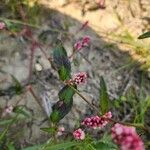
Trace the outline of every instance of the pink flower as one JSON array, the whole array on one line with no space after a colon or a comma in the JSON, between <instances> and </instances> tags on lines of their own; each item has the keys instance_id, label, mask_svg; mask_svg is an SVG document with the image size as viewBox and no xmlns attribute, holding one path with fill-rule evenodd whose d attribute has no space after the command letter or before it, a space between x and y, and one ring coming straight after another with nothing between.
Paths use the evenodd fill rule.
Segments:
<instances>
[{"instance_id":1,"label":"pink flower","mask_svg":"<svg viewBox=\"0 0 150 150\"><path fill-rule=\"evenodd\" d=\"M66 129L62 126L63 127L58 127L58 129L57 136L61 136L65 130Z\"/></svg>"},{"instance_id":2,"label":"pink flower","mask_svg":"<svg viewBox=\"0 0 150 150\"><path fill-rule=\"evenodd\" d=\"M72 78L73 79L66 80L65 83L71 85L75 85L73 84L77 85L86 83L87 79L87 73L85 72L81 72L74 74Z\"/></svg>"},{"instance_id":3,"label":"pink flower","mask_svg":"<svg viewBox=\"0 0 150 150\"><path fill-rule=\"evenodd\" d=\"M80 129L75 130L73 133L74 138L78 140L83 140L85 138L85 134L83 130L79 128Z\"/></svg>"},{"instance_id":4,"label":"pink flower","mask_svg":"<svg viewBox=\"0 0 150 150\"><path fill-rule=\"evenodd\" d=\"M0 30L4 29L6 26L4 22L0 22Z\"/></svg>"},{"instance_id":5,"label":"pink flower","mask_svg":"<svg viewBox=\"0 0 150 150\"><path fill-rule=\"evenodd\" d=\"M75 84L77 85L85 83L87 80L87 73L85 72L81 72L74 74L73 79L72 79Z\"/></svg>"},{"instance_id":6,"label":"pink flower","mask_svg":"<svg viewBox=\"0 0 150 150\"><path fill-rule=\"evenodd\" d=\"M14 108L13 107L11 104L10 106L6 106L2 114L2 116L6 116L7 114L11 114L12 113Z\"/></svg>"},{"instance_id":7,"label":"pink flower","mask_svg":"<svg viewBox=\"0 0 150 150\"><path fill-rule=\"evenodd\" d=\"M75 50L79 50L78 51L82 49L83 45L82 47L82 43L83 42L79 41L77 42L76 42L74 46Z\"/></svg>"},{"instance_id":8,"label":"pink flower","mask_svg":"<svg viewBox=\"0 0 150 150\"><path fill-rule=\"evenodd\" d=\"M89 46L90 42L90 37L88 36L84 36L82 39L82 40L77 41L74 45L74 49L79 51L80 50L85 47L88 46Z\"/></svg>"},{"instance_id":9,"label":"pink flower","mask_svg":"<svg viewBox=\"0 0 150 150\"><path fill-rule=\"evenodd\" d=\"M89 36L85 36L84 38L83 36L82 43L83 48L84 47L89 45L90 41L90 37Z\"/></svg>"},{"instance_id":10,"label":"pink flower","mask_svg":"<svg viewBox=\"0 0 150 150\"><path fill-rule=\"evenodd\" d=\"M124 126L120 124L116 123L118 124L115 124L112 128L112 137L115 143L119 145L121 149L122 150L142 150L146 149L144 147L144 145L142 141L138 134L137 134L135 129L134 127L130 127Z\"/></svg>"},{"instance_id":11,"label":"pink flower","mask_svg":"<svg viewBox=\"0 0 150 150\"><path fill-rule=\"evenodd\" d=\"M107 112L107 113L102 116L103 117L95 116L85 118L81 124L90 128L96 129L97 128L102 128L106 126L108 124L109 120L107 119L110 119L112 116L111 112Z\"/></svg>"}]
</instances>

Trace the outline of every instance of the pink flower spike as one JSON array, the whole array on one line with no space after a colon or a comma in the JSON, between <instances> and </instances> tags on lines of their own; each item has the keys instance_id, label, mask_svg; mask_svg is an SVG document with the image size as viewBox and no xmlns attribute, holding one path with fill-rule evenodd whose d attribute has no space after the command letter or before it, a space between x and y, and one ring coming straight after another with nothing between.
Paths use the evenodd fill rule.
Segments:
<instances>
[{"instance_id":1,"label":"pink flower spike","mask_svg":"<svg viewBox=\"0 0 150 150\"><path fill-rule=\"evenodd\" d=\"M143 141L141 139L138 134L137 134L135 129L134 127L130 127L122 125L117 123L118 124L115 124L112 128L112 138L117 145L119 145L120 149L123 150L145 150Z\"/></svg>"},{"instance_id":2,"label":"pink flower spike","mask_svg":"<svg viewBox=\"0 0 150 150\"><path fill-rule=\"evenodd\" d=\"M87 73L85 72L81 72L74 74L73 79L72 79L75 84L77 85L85 83L87 80Z\"/></svg>"},{"instance_id":3,"label":"pink flower spike","mask_svg":"<svg viewBox=\"0 0 150 150\"><path fill-rule=\"evenodd\" d=\"M82 45L81 41L79 41L74 44L74 49L78 51L82 49L83 46Z\"/></svg>"},{"instance_id":4,"label":"pink flower spike","mask_svg":"<svg viewBox=\"0 0 150 150\"><path fill-rule=\"evenodd\" d=\"M4 22L0 22L0 30L3 30L6 26Z\"/></svg>"},{"instance_id":5,"label":"pink flower spike","mask_svg":"<svg viewBox=\"0 0 150 150\"><path fill-rule=\"evenodd\" d=\"M74 138L78 140L83 140L85 138L85 134L83 130L79 128L80 129L75 130L73 133Z\"/></svg>"},{"instance_id":6,"label":"pink flower spike","mask_svg":"<svg viewBox=\"0 0 150 150\"><path fill-rule=\"evenodd\" d=\"M82 43L83 48L85 46L89 46L90 41L90 37L89 36L85 36L84 38L83 36Z\"/></svg>"},{"instance_id":7,"label":"pink flower spike","mask_svg":"<svg viewBox=\"0 0 150 150\"><path fill-rule=\"evenodd\" d=\"M98 116L94 116L85 118L81 124L87 127L95 129L100 128L102 128L106 126L109 122L108 118L109 120L112 116L111 112L109 112L100 117Z\"/></svg>"}]
</instances>

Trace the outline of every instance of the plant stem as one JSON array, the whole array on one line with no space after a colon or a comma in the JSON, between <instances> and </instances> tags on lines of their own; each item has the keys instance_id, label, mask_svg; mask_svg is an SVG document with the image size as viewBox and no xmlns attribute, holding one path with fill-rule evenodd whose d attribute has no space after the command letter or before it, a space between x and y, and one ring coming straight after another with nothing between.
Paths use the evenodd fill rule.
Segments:
<instances>
[{"instance_id":1,"label":"plant stem","mask_svg":"<svg viewBox=\"0 0 150 150\"><path fill-rule=\"evenodd\" d=\"M12 124L16 121L18 116L20 115L18 114L16 114L16 115L12 121L11 121L9 125L8 123L8 125L2 133L1 132L0 139L0 143L2 141L4 137L7 133Z\"/></svg>"},{"instance_id":2,"label":"plant stem","mask_svg":"<svg viewBox=\"0 0 150 150\"><path fill-rule=\"evenodd\" d=\"M44 113L47 115L40 102L42 100L38 100L40 99L38 98L33 90L32 86L30 85L29 84L28 89L29 91L36 101Z\"/></svg>"},{"instance_id":3,"label":"plant stem","mask_svg":"<svg viewBox=\"0 0 150 150\"><path fill-rule=\"evenodd\" d=\"M72 88L85 102L92 108L99 114L99 110L93 105L81 94L80 93L79 91L72 86L68 84L68 86Z\"/></svg>"}]
</instances>

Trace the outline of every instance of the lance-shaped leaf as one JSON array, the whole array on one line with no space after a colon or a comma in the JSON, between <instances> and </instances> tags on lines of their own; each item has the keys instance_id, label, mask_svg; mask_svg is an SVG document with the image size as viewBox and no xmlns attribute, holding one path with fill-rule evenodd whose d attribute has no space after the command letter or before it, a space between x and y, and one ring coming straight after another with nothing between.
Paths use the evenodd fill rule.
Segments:
<instances>
[{"instance_id":1,"label":"lance-shaped leaf","mask_svg":"<svg viewBox=\"0 0 150 150\"><path fill-rule=\"evenodd\" d=\"M14 32L18 32L22 30L22 28L20 24L19 25L19 21L18 23L14 23L10 20L5 19L2 21L4 21L8 30Z\"/></svg>"},{"instance_id":2,"label":"lance-shaped leaf","mask_svg":"<svg viewBox=\"0 0 150 150\"><path fill-rule=\"evenodd\" d=\"M109 96L108 96L106 84L103 77L101 77L100 80L100 94L99 98L100 104L100 110L102 114L104 114L109 111Z\"/></svg>"},{"instance_id":3,"label":"lance-shaped leaf","mask_svg":"<svg viewBox=\"0 0 150 150\"><path fill-rule=\"evenodd\" d=\"M49 128L46 127L44 128L40 128L41 130L52 134L56 132L56 128L54 127L47 127Z\"/></svg>"},{"instance_id":4,"label":"lance-shaped leaf","mask_svg":"<svg viewBox=\"0 0 150 150\"><path fill-rule=\"evenodd\" d=\"M60 100L63 100L66 104L70 103L70 100L74 97L72 96L76 93L75 92L70 86L67 85L63 87L60 91L58 95ZM72 87L76 88L76 85L75 85Z\"/></svg>"},{"instance_id":5,"label":"lance-shaped leaf","mask_svg":"<svg viewBox=\"0 0 150 150\"><path fill-rule=\"evenodd\" d=\"M54 64L56 68L58 71L58 72L60 79L64 81L65 80L69 79L71 76L71 65L67 55L67 53L64 47L63 46L62 42L60 41L57 42L57 47L54 49L53 54Z\"/></svg>"},{"instance_id":6,"label":"lance-shaped leaf","mask_svg":"<svg viewBox=\"0 0 150 150\"><path fill-rule=\"evenodd\" d=\"M55 104L54 104L53 108L53 112L51 114L50 118L53 123L58 123L62 118L63 120L64 116L68 114L72 107L73 101L73 99L70 99L70 101L67 105L64 101L61 100L59 101Z\"/></svg>"},{"instance_id":7,"label":"lance-shaped leaf","mask_svg":"<svg viewBox=\"0 0 150 150\"><path fill-rule=\"evenodd\" d=\"M150 31L146 32L139 36L138 39L150 38Z\"/></svg>"},{"instance_id":8,"label":"lance-shaped leaf","mask_svg":"<svg viewBox=\"0 0 150 150\"><path fill-rule=\"evenodd\" d=\"M73 101L73 96L75 93L75 91L69 86L67 85L63 87L60 91L58 95L60 100L55 104L54 104L52 108L53 110L50 116L51 121L55 123L59 122L64 116L68 114L72 107ZM73 87L76 88L76 86Z\"/></svg>"}]
</instances>

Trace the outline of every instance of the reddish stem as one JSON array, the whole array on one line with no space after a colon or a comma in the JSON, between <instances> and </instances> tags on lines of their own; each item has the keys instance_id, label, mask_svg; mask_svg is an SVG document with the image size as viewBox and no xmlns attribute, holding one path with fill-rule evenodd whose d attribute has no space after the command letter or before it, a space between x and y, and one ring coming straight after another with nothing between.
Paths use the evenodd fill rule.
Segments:
<instances>
[{"instance_id":1,"label":"reddish stem","mask_svg":"<svg viewBox=\"0 0 150 150\"><path fill-rule=\"evenodd\" d=\"M32 71L33 65L34 55L36 47L36 43L33 39L32 44L30 50L31 54L30 52L30 58L29 69L29 73L28 80L29 82L32 76Z\"/></svg>"}]
</instances>

